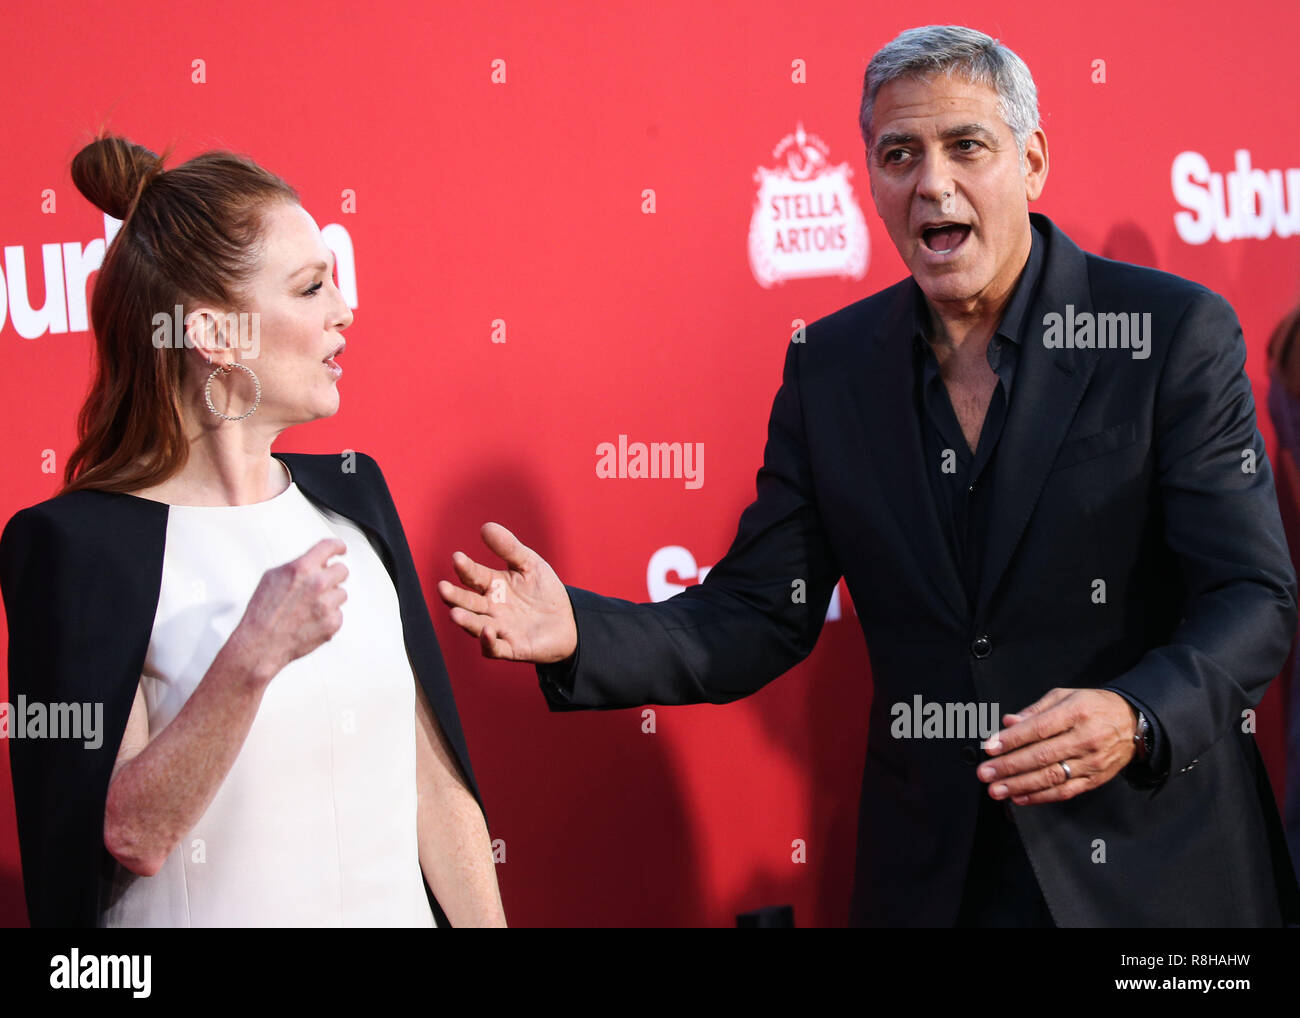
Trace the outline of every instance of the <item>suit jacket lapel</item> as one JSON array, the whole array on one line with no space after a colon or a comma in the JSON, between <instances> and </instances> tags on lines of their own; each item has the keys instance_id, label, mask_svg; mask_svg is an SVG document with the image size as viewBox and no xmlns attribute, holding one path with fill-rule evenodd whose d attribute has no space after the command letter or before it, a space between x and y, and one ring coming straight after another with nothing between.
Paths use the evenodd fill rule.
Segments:
<instances>
[{"instance_id":1,"label":"suit jacket lapel","mask_svg":"<svg viewBox=\"0 0 1300 1018\"><path fill-rule=\"evenodd\" d=\"M863 394L848 401L856 410L863 433L857 448L866 450L881 497L886 501L898 526L901 539L934 589L961 619L968 615L967 598L959 572L942 532L928 478L918 417L914 401L915 365L911 339L913 288L905 285L897 287L898 298L884 318L874 341L879 349L868 359L866 343L858 347L864 354L854 371L846 373L845 381Z\"/></svg>"},{"instance_id":2,"label":"suit jacket lapel","mask_svg":"<svg viewBox=\"0 0 1300 1018\"><path fill-rule=\"evenodd\" d=\"M998 446L989 531L986 535L975 618L977 624L987 617L989 603L1032 514L1048 474L1098 363L1095 351L1086 349L1049 349L1042 344L1044 315L1052 311L1064 315L1067 303L1073 305L1076 313L1092 310L1085 257L1082 251L1046 218L1033 213L1033 218L1042 224L1048 240L1038 295L1029 308L1008 414Z\"/></svg>"}]
</instances>

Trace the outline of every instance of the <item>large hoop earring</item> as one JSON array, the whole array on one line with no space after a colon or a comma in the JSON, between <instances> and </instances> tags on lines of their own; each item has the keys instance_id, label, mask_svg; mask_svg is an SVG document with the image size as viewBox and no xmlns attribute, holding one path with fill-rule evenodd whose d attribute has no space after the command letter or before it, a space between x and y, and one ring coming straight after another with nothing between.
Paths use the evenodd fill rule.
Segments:
<instances>
[{"instance_id":1,"label":"large hoop earring","mask_svg":"<svg viewBox=\"0 0 1300 1018\"><path fill-rule=\"evenodd\" d=\"M208 408L214 415L227 421L241 421L252 415L260 404L261 392L260 381L251 368L240 362L236 361L231 364L218 366L209 375L204 389L205 398ZM218 374L229 374L233 368L238 368L244 371L252 378L255 388L255 398L252 406L244 414L237 416L233 416L220 412L214 405L211 394L211 388L213 380Z\"/></svg>"}]
</instances>

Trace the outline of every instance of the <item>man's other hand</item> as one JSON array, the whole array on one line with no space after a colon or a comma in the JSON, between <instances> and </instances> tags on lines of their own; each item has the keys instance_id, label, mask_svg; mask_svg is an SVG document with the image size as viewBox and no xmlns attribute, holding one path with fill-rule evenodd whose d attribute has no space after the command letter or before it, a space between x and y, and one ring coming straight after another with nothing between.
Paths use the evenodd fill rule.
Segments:
<instances>
[{"instance_id":1,"label":"man's other hand","mask_svg":"<svg viewBox=\"0 0 1300 1018\"><path fill-rule=\"evenodd\" d=\"M1135 748L1136 713L1128 701L1108 689L1054 689L1019 713L1002 716L1003 729L986 742L984 750L995 759L980 764L976 775L989 786L992 798L1027 805L1066 800L1110 781L1133 759Z\"/></svg>"}]
</instances>

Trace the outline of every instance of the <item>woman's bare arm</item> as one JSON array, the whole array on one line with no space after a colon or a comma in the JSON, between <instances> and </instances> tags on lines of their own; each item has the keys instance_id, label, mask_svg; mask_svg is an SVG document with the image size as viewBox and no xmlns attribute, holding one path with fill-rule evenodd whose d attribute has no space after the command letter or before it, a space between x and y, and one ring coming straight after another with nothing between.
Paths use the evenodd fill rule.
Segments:
<instances>
[{"instance_id":1,"label":"woman's bare arm","mask_svg":"<svg viewBox=\"0 0 1300 1018\"><path fill-rule=\"evenodd\" d=\"M300 558L265 573L240 622L176 717L150 740L144 693L138 688L110 782L105 806L104 843L109 852L126 868L145 877L156 874L173 848L203 815L230 770L248 734L267 685L284 666L332 637L341 625L347 567L327 560L346 551L346 545L336 538L321 541Z\"/></svg>"},{"instance_id":2,"label":"woman's bare arm","mask_svg":"<svg viewBox=\"0 0 1300 1018\"><path fill-rule=\"evenodd\" d=\"M243 662L229 641L179 713L151 742L143 687L138 687L117 758L106 801L104 834L107 850L127 869L144 877L156 874L172 849L203 815L235 760L254 719L268 678L258 675L256 666Z\"/></svg>"},{"instance_id":3,"label":"woman's bare arm","mask_svg":"<svg viewBox=\"0 0 1300 1018\"><path fill-rule=\"evenodd\" d=\"M505 927L506 921L498 886L489 835L481 808L464 781L418 680L416 684L416 763L419 859L425 878L453 927Z\"/></svg>"}]
</instances>

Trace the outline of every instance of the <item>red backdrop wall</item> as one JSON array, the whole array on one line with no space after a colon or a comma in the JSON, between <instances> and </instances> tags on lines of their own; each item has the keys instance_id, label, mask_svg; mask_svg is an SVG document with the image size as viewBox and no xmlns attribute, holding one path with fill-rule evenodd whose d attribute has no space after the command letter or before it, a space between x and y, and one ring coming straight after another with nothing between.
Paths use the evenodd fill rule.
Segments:
<instances>
[{"instance_id":1,"label":"red backdrop wall","mask_svg":"<svg viewBox=\"0 0 1300 1018\"><path fill-rule=\"evenodd\" d=\"M645 601L652 555L673 545L690 553L656 583L691 583L725 551L752 490L792 321L814 319L897 280L905 271L871 205L856 118L865 61L901 29L924 23L966 23L1003 39L1035 72L1052 164L1042 210L1087 249L1186 275L1226 295L1242 318L1266 438L1264 341L1300 294L1300 225L1275 214L1267 236L1189 243L1176 224L1211 186L1186 156L1179 192L1172 177L1177 156L1197 152L1212 174L1236 169L1239 149L1263 171L1300 167L1296 111L1300 9L1282 2L1151 4L1114 0L1072 5L953 3L750 2L285 4L122 3L94 10L55 0L2 16L0 78L5 155L0 224L7 314L0 315L0 518L52 494L72 443L93 349L75 266L97 255L105 221L72 187L68 163L99 122L157 150L174 140L179 160L213 147L244 152L294 183L319 225L338 224L353 247L356 293L338 415L283 435L278 450L320 452L359 448L379 459L401 511L453 680L475 767L507 860L497 870L513 925L729 925L740 910L792 902L800 926L846 922L858 794L872 689L864 643L846 595L810 659L756 695L733 705L659 709L655 734L643 733L641 712L549 714L529 667L488 662L447 617L435 590L457 548L476 553L481 522L502 521L553 564L564 581ZM773 149L799 126L822 141L828 171L845 165L870 238L865 275L808 275L761 286L747 249L761 168L787 165ZM596 445L619 438L704 444L704 481L597 477ZM0 923L25 923L6 747L0 748ZM1283 778L1282 685L1275 682L1260 711L1260 737L1279 795ZM1300 215L1300 170L1292 169L1289 212ZM794 840L806 842L807 862L791 861Z\"/></svg>"}]
</instances>

